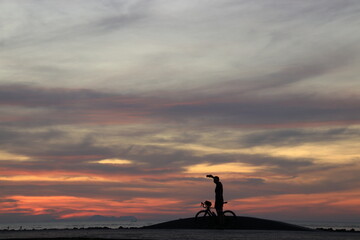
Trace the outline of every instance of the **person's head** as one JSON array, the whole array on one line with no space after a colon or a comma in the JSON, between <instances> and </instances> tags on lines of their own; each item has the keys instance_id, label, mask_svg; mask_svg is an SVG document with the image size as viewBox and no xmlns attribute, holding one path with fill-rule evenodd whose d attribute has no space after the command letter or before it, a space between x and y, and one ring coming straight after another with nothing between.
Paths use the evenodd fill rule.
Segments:
<instances>
[{"instance_id":1,"label":"person's head","mask_svg":"<svg viewBox=\"0 0 360 240\"><path fill-rule=\"evenodd\" d=\"M218 176L217 176L213 177L213 179L214 183L218 183L220 180Z\"/></svg>"}]
</instances>

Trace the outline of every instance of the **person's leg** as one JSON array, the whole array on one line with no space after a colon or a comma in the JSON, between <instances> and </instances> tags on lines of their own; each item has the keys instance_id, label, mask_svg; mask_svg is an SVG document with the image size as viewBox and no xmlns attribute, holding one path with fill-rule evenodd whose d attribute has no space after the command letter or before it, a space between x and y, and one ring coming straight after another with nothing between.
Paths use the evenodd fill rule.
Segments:
<instances>
[{"instance_id":1,"label":"person's leg","mask_svg":"<svg viewBox=\"0 0 360 240\"><path fill-rule=\"evenodd\" d=\"M224 219L223 210L223 206L216 206L216 210L218 218L219 225L222 227L223 225L224 227Z\"/></svg>"}]
</instances>

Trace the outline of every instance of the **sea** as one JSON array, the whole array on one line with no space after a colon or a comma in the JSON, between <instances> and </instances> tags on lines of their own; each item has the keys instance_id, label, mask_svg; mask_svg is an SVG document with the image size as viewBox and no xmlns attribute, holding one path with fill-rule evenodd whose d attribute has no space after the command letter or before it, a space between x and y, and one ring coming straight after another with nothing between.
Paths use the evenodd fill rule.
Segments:
<instances>
[{"instance_id":1,"label":"sea","mask_svg":"<svg viewBox=\"0 0 360 240\"><path fill-rule=\"evenodd\" d=\"M24 223L0 224L0 230L34 230L57 229L75 229L98 228L107 228L111 229L126 228L139 228L167 221L165 220L139 220L137 221L103 221L99 222L93 221L86 221L82 222L78 221L74 222L67 221L61 222L62 221L54 222L44 222ZM311 228L312 229L322 228L329 229L331 228L335 230L340 229L360 231L360 223L350 222L325 222L303 221L299 222L293 221L286 221L289 223Z\"/></svg>"},{"instance_id":2,"label":"sea","mask_svg":"<svg viewBox=\"0 0 360 240\"><path fill-rule=\"evenodd\" d=\"M42 222L38 222L28 223L30 222L22 223L12 223L10 224L0 223L0 230L34 230L57 229L69 229L104 228L116 229L121 228L140 228L146 226L148 226L159 223L164 221L154 220L140 220L136 221L72 221L64 221Z\"/></svg>"},{"instance_id":3,"label":"sea","mask_svg":"<svg viewBox=\"0 0 360 240\"><path fill-rule=\"evenodd\" d=\"M360 222L345 222L325 221L285 221L285 222L301 226L306 227L313 229L317 229L319 228L326 229L330 229L337 230L344 229L348 231L353 229L356 231L360 231Z\"/></svg>"}]
</instances>

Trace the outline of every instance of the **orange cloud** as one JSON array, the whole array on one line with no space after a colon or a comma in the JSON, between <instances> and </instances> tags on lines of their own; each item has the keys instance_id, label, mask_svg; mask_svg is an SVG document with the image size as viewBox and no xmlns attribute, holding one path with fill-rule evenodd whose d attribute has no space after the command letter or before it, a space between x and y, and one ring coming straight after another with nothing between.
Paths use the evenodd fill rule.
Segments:
<instances>
[{"instance_id":1,"label":"orange cloud","mask_svg":"<svg viewBox=\"0 0 360 240\"><path fill-rule=\"evenodd\" d=\"M307 194L289 194L269 196L248 198L232 200L231 203L231 207L241 213L254 214L273 213L277 214L288 213L309 214L309 219L314 215L322 215L324 216L336 213L343 216L345 213L360 214L360 211L358 206L360 201L360 191L356 191L354 192L335 192L329 193Z\"/></svg>"},{"instance_id":2,"label":"orange cloud","mask_svg":"<svg viewBox=\"0 0 360 240\"><path fill-rule=\"evenodd\" d=\"M47 170L34 170L4 168L0 170L0 180L5 181L13 181L20 182L22 181L27 182L31 181L52 182L79 182L83 181L100 182L116 182L120 181L124 183L125 182L131 182L139 180L139 176L135 175L119 174L114 173L110 174L110 173L83 172L75 170L74 171L66 170L55 170L51 171ZM141 177L146 177L147 175L145 174Z\"/></svg>"},{"instance_id":3,"label":"orange cloud","mask_svg":"<svg viewBox=\"0 0 360 240\"><path fill-rule=\"evenodd\" d=\"M30 215L50 214L60 219L76 217L92 216L98 214L108 216L117 216L134 215L139 216L149 214L153 214L161 212L173 212L174 206L179 205L179 200L168 198L136 198L125 201L118 201L110 199L97 199L81 197L67 196L9 196L8 199L10 199L16 203L10 202L0 203L1 208L0 213L24 213Z\"/></svg>"}]
</instances>

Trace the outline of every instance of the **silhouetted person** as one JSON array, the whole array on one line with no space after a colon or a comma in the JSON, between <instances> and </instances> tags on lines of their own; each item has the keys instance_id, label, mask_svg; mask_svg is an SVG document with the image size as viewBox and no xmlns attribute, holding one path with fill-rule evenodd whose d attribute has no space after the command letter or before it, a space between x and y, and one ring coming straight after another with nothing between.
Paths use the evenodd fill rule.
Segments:
<instances>
[{"instance_id":1,"label":"silhouetted person","mask_svg":"<svg viewBox=\"0 0 360 240\"><path fill-rule=\"evenodd\" d=\"M215 193L215 207L218 217L220 226L221 224L222 226L224 222L223 211L224 200L223 197L223 186L218 176L208 175L206 176L213 179L214 183L216 184Z\"/></svg>"}]
</instances>

